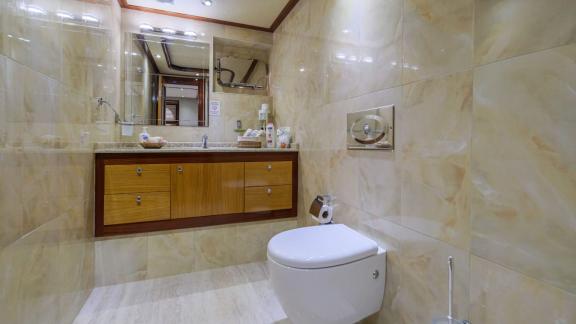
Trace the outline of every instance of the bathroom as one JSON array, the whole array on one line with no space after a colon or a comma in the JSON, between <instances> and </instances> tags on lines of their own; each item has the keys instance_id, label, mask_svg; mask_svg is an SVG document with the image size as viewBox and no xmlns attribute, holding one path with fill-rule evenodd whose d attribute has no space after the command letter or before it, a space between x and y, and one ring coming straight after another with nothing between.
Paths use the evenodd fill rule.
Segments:
<instances>
[{"instance_id":1,"label":"bathroom","mask_svg":"<svg viewBox=\"0 0 576 324\"><path fill-rule=\"evenodd\" d=\"M74 0L0 0L0 324L57 323L369 323L576 324L576 8L575 0Z\"/></svg>"}]
</instances>

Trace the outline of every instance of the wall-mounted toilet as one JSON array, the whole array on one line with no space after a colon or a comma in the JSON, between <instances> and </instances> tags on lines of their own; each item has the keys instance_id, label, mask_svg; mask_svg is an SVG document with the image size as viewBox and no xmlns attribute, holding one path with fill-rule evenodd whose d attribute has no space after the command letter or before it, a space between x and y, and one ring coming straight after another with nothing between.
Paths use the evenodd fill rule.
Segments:
<instances>
[{"instance_id":1,"label":"wall-mounted toilet","mask_svg":"<svg viewBox=\"0 0 576 324\"><path fill-rule=\"evenodd\" d=\"M268 244L268 263L272 286L282 306L292 323L297 324L319 323L326 324L337 323L348 324L356 322L378 311L381 307L385 285L386 252L372 240L342 224L333 224L300 228L280 233L273 237Z\"/></svg>"}]
</instances>

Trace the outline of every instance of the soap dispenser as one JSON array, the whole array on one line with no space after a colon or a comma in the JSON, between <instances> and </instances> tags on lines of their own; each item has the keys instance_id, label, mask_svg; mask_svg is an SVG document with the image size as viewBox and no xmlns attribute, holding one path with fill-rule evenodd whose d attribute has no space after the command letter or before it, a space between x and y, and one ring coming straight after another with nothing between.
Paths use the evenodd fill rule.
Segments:
<instances>
[{"instance_id":1,"label":"soap dispenser","mask_svg":"<svg viewBox=\"0 0 576 324\"><path fill-rule=\"evenodd\" d=\"M145 126L144 126L141 133L139 135L139 140L140 142L144 142L148 141L149 137L149 135L147 131L147 127Z\"/></svg>"}]
</instances>

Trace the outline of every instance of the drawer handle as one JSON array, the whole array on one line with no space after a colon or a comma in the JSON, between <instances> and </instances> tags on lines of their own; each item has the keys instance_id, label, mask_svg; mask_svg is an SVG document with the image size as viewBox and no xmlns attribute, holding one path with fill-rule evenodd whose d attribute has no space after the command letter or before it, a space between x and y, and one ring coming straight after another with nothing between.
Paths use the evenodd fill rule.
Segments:
<instances>
[{"instance_id":1,"label":"drawer handle","mask_svg":"<svg viewBox=\"0 0 576 324\"><path fill-rule=\"evenodd\" d=\"M136 174L139 176L141 176L143 172L143 171L142 167L137 167L136 170Z\"/></svg>"},{"instance_id":2,"label":"drawer handle","mask_svg":"<svg viewBox=\"0 0 576 324\"><path fill-rule=\"evenodd\" d=\"M272 170L272 166L270 163L267 167L267 170L270 171Z\"/></svg>"},{"instance_id":3,"label":"drawer handle","mask_svg":"<svg viewBox=\"0 0 576 324\"><path fill-rule=\"evenodd\" d=\"M268 195L271 195L272 193L272 189L271 188L267 188L266 192L267 192Z\"/></svg>"},{"instance_id":4,"label":"drawer handle","mask_svg":"<svg viewBox=\"0 0 576 324\"><path fill-rule=\"evenodd\" d=\"M182 166L178 166L177 169L177 173L182 174L183 172L183 167Z\"/></svg>"},{"instance_id":5,"label":"drawer handle","mask_svg":"<svg viewBox=\"0 0 576 324\"><path fill-rule=\"evenodd\" d=\"M141 205L142 201L142 197L141 195L137 195L136 198L136 203L137 205Z\"/></svg>"}]
</instances>

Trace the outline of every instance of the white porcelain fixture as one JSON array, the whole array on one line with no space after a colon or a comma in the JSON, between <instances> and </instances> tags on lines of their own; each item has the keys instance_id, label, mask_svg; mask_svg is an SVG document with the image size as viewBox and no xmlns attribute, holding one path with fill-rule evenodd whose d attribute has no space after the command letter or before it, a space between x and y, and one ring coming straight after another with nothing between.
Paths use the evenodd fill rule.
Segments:
<instances>
[{"instance_id":1,"label":"white porcelain fixture","mask_svg":"<svg viewBox=\"0 0 576 324\"><path fill-rule=\"evenodd\" d=\"M386 252L370 239L342 224L333 224L294 229L277 234L268 242L268 264L272 286L285 312L294 324L322 323L327 324L348 324L356 322L378 311L381 307L385 285Z\"/></svg>"}]
</instances>

